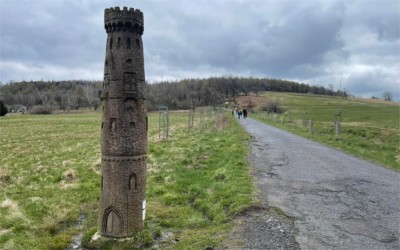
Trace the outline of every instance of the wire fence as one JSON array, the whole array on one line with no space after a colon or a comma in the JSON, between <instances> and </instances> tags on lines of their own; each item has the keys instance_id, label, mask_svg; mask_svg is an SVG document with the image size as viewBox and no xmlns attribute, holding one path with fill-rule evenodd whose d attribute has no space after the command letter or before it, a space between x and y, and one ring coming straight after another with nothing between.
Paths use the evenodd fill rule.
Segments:
<instances>
[{"instance_id":1,"label":"wire fence","mask_svg":"<svg viewBox=\"0 0 400 250\"><path fill-rule=\"evenodd\" d=\"M158 140L168 140L170 135L170 130L176 126L180 126L186 122L188 131L197 130L204 130L213 126L218 127L220 122L223 117L222 113L224 112L222 107L204 107L194 108L186 110L169 110L167 106L160 106L158 113Z\"/></svg>"},{"instance_id":2,"label":"wire fence","mask_svg":"<svg viewBox=\"0 0 400 250\"><path fill-rule=\"evenodd\" d=\"M343 122L344 114L339 110L331 110L331 112L319 113L302 112L298 113L294 116L290 111L283 114L279 114L270 112L266 112L255 115L257 118L285 127L291 127L316 135L332 135L338 140L340 139L342 134L345 133L360 134L361 137L365 137L365 133L359 132L363 130L370 130L370 133L377 135L379 134L398 133L400 129L380 127L361 123L362 122ZM360 112L351 112L346 114L347 120L351 120L350 117L354 119L355 115L361 116ZM373 116L373 113L368 113L368 116ZM317 121L314 117L320 118ZM388 115L386 114L378 113L381 115ZM332 121L325 121L330 119Z\"/></svg>"}]
</instances>

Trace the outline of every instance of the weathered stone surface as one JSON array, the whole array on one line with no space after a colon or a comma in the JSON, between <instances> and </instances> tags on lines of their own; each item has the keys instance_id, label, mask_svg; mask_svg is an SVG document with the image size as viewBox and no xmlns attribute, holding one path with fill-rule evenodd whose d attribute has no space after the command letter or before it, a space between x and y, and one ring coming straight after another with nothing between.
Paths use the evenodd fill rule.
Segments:
<instances>
[{"instance_id":1,"label":"weathered stone surface","mask_svg":"<svg viewBox=\"0 0 400 250\"><path fill-rule=\"evenodd\" d=\"M101 235L109 237L130 237L137 231L143 228L144 223L146 184L147 129L147 111L145 95L145 81L142 37L143 31L143 13L139 10L115 7L105 10L105 29L107 33L107 41L102 98L103 112L101 128L101 143L102 163L101 192L99 209L98 230Z\"/></svg>"}]
</instances>

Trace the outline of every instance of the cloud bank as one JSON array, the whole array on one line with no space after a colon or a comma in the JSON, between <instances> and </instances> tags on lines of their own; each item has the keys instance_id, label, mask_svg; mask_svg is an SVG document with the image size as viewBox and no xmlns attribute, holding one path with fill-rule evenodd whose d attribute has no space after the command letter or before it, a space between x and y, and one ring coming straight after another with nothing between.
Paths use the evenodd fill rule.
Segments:
<instances>
[{"instance_id":1,"label":"cloud bank","mask_svg":"<svg viewBox=\"0 0 400 250\"><path fill-rule=\"evenodd\" d=\"M25 0L21 1L1 0L0 5L0 49L0 81L4 83L23 80L102 79L106 37L103 25L104 8L116 6L127 6L142 9L145 19L143 40L144 44L146 79L151 82L156 80L229 75L281 78L325 86L332 84L337 89L346 89L355 95L369 97L373 96L381 97L384 91L391 91L396 99L400 99L400 2L396 0L353 0L263 1L254 0L244 1L186 1L180 0L158 1L137 1L133 7L131 1L67 1Z\"/></svg>"}]
</instances>

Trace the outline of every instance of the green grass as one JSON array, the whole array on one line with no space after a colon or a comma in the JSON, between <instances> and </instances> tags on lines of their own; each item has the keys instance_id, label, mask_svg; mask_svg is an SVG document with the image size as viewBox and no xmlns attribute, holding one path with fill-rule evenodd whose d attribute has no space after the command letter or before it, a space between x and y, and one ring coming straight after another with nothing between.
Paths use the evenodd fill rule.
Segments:
<instances>
[{"instance_id":1,"label":"green grass","mask_svg":"<svg viewBox=\"0 0 400 250\"><path fill-rule=\"evenodd\" d=\"M400 130L399 126L400 118L400 114L399 103L390 103L378 102L374 100L360 99L354 98L346 99L335 97L304 94L266 92L265 96L270 99L279 101L286 111L283 115L277 115L274 122L271 116L269 118L258 109L254 117L269 124L282 128L311 139L338 148L355 155L381 164L393 169L400 170ZM342 130L338 140L335 136L334 119L338 110L340 110L342 122ZM302 126L302 120L306 113L307 119L313 120L314 125L313 134L310 134L308 128ZM283 116L284 124L280 124Z\"/></svg>"},{"instance_id":2,"label":"green grass","mask_svg":"<svg viewBox=\"0 0 400 250\"><path fill-rule=\"evenodd\" d=\"M83 115L55 115L49 116L15 115L0 118L0 150L1 154L0 165L0 230L12 230L7 233L0 233L0 248L17 249L44 249L51 248L62 249L76 232L76 228L72 228L80 214L85 212L85 206L92 206L98 198L98 176L91 167L100 156L99 151L99 133L95 131L99 125L99 116L96 112ZM70 179L66 176L67 172L73 173ZM5 204L7 199L11 205Z\"/></svg>"},{"instance_id":3,"label":"green grass","mask_svg":"<svg viewBox=\"0 0 400 250\"><path fill-rule=\"evenodd\" d=\"M83 113L48 115L9 115L0 118L0 249L65 249L79 232L84 232L83 241L86 245L96 230L97 210L100 188L100 114L93 112ZM215 126L214 119L208 121L207 128L199 128L199 117L195 122L195 129L188 131L188 113L170 113L170 129L168 141L158 140L158 113L149 114L149 138L147 192L148 209L145 230L135 236L135 240L123 242L107 242L100 244L103 249L130 249L151 246L156 243L163 248L186 249L202 249L220 244L231 228L233 217L252 203L252 187L248 164L246 158L248 151L247 142L249 138L242 128L229 116L224 120L226 127ZM80 215L84 215L85 221L78 227L77 222Z\"/></svg>"}]
</instances>

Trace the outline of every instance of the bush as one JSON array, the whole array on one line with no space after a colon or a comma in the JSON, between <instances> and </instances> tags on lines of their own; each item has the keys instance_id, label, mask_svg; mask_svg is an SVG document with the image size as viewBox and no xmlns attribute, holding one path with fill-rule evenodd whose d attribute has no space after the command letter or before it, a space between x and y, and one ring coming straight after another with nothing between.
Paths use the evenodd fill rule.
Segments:
<instances>
[{"instance_id":1,"label":"bush","mask_svg":"<svg viewBox=\"0 0 400 250\"><path fill-rule=\"evenodd\" d=\"M4 116L8 113L8 109L2 100L0 100L0 116Z\"/></svg>"},{"instance_id":2,"label":"bush","mask_svg":"<svg viewBox=\"0 0 400 250\"><path fill-rule=\"evenodd\" d=\"M53 108L51 106L37 105L38 106L34 106L29 110L30 114L52 114L53 112Z\"/></svg>"},{"instance_id":3,"label":"bush","mask_svg":"<svg viewBox=\"0 0 400 250\"><path fill-rule=\"evenodd\" d=\"M282 106L279 101L275 100L274 101L270 101L263 106L262 109L262 110L267 112L270 113L274 113L281 114L285 112L285 110Z\"/></svg>"}]
</instances>

